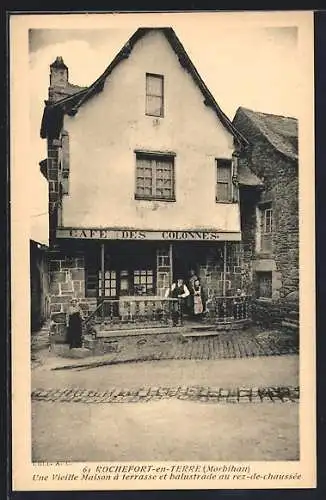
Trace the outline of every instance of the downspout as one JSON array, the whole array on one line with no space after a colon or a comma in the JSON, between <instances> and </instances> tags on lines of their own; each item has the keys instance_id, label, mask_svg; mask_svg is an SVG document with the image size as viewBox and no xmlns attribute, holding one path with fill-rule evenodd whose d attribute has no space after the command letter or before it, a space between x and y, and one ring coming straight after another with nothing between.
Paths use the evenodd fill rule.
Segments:
<instances>
[{"instance_id":1,"label":"downspout","mask_svg":"<svg viewBox=\"0 0 326 500\"><path fill-rule=\"evenodd\" d=\"M223 278L223 297L227 296L226 295L226 278L227 260L227 243L228 242L224 241L224 261Z\"/></svg>"},{"instance_id":2,"label":"downspout","mask_svg":"<svg viewBox=\"0 0 326 500\"><path fill-rule=\"evenodd\" d=\"M105 248L104 243L101 243L101 294L102 302L104 301L105 295L104 297L105 289ZM104 317L104 308L102 305L102 317Z\"/></svg>"}]
</instances>

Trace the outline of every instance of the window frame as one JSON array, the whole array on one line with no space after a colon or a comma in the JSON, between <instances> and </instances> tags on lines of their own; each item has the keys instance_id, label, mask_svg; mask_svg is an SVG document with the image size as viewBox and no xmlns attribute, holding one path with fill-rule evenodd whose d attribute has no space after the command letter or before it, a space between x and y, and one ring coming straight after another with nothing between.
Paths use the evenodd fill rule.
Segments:
<instances>
[{"instance_id":1,"label":"window frame","mask_svg":"<svg viewBox=\"0 0 326 500\"><path fill-rule=\"evenodd\" d=\"M234 196L233 173L233 163L232 159L226 158L215 158L215 180L216 178L215 187L215 203L224 203L228 204L232 203L236 203ZM223 166L224 168L226 165L226 163L229 170L230 175L229 176L229 181L225 182L219 181L218 174L219 167ZM225 185L229 185L229 199L219 199L219 192L218 188L219 184Z\"/></svg>"},{"instance_id":2,"label":"window frame","mask_svg":"<svg viewBox=\"0 0 326 500\"><path fill-rule=\"evenodd\" d=\"M273 251L273 231L274 233L273 208L271 200L258 204L259 216L259 226L258 231L259 239L258 252L264 254L271 254ZM270 240L267 249L263 242L264 237L265 238Z\"/></svg>"},{"instance_id":3,"label":"window frame","mask_svg":"<svg viewBox=\"0 0 326 500\"><path fill-rule=\"evenodd\" d=\"M175 154L168 153L164 153L146 152L135 151L136 158L135 173L135 200L146 200L153 201L172 202L176 202L175 184L176 186L175 163ZM167 197L156 195L157 186L155 180L156 182L157 177L156 175L157 163L164 160L169 161L171 165L171 196ZM148 160L152 164L148 166L151 168L152 190L152 194L141 194L137 192L138 184L137 186L138 172L138 160ZM153 168L152 162L155 162L155 168Z\"/></svg>"},{"instance_id":4,"label":"window frame","mask_svg":"<svg viewBox=\"0 0 326 500\"><path fill-rule=\"evenodd\" d=\"M145 81L145 115L157 118L163 118L165 114L164 111L165 111L164 86L164 75L146 72ZM148 93L148 79L150 78L155 78L160 80L161 82L161 95L151 94ZM151 97L160 98L161 100L160 114L152 114L154 113L148 111L148 98Z\"/></svg>"}]
</instances>

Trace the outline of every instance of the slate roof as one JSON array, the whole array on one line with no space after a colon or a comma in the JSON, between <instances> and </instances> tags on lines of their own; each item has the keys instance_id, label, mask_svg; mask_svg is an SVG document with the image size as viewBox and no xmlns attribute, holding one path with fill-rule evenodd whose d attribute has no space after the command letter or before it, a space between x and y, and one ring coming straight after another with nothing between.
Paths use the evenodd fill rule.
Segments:
<instances>
[{"instance_id":1,"label":"slate roof","mask_svg":"<svg viewBox=\"0 0 326 500\"><path fill-rule=\"evenodd\" d=\"M164 34L177 56L182 67L186 69L202 92L204 104L212 108L215 112L222 123L231 133L241 146L246 146L248 143L244 136L240 133L232 122L223 112L208 89L188 55L185 49L172 28L166 27L160 28L139 28L131 37L118 53L103 73L93 84L88 87L61 99L54 103L46 102L46 106L43 114L41 129L41 137L46 138L49 134L55 136L58 132L62 118L65 113L72 116L76 114L81 106L94 95L103 90L105 81L117 65L126 58L128 58L135 44L151 30L159 30Z\"/></svg>"},{"instance_id":2,"label":"slate roof","mask_svg":"<svg viewBox=\"0 0 326 500\"><path fill-rule=\"evenodd\" d=\"M262 180L255 174L254 174L248 166L243 164L242 166L240 163L238 170L238 183L243 186L252 187L263 187L264 184Z\"/></svg>"},{"instance_id":3,"label":"slate roof","mask_svg":"<svg viewBox=\"0 0 326 500\"><path fill-rule=\"evenodd\" d=\"M234 118L233 122L235 125L247 139L250 143L252 133L250 129L253 127L264 136L277 151L289 158L293 160L298 160L298 121L296 118L264 113L251 110L243 107L239 107Z\"/></svg>"}]
</instances>

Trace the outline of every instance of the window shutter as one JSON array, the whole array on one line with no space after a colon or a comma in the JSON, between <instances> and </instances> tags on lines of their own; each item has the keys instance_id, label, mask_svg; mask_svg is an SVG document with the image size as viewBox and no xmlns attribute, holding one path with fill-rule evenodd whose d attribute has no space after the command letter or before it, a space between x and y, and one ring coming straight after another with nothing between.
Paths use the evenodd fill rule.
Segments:
<instances>
[{"instance_id":1,"label":"window shutter","mask_svg":"<svg viewBox=\"0 0 326 500\"><path fill-rule=\"evenodd\" d=\"M225 202L232 202L232 160L217 160L216 163L217 172L216 195L216 201Z\"/></svg>"}]
</instances>

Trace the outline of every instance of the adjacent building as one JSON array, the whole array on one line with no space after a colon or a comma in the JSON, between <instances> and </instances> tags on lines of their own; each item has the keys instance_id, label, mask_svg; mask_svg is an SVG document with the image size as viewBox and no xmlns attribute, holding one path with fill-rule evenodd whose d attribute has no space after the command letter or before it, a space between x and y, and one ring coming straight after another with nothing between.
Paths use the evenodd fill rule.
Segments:
<instances>
[{"instance_id":1,"label":"adjacent building","mask_svg":"<svg viewBox=\"0 0 326 500\"><path fill-rule=\"evenodd\" d=\"M273 309L273 303L277 306L276 316L289 314L281 311L287 302L298 302L299 294L299 251L298 162L298 122L296 118L275 115L254 111L241 107L236 112L233 123L242 134L247 138L249 145L246 150L246 161L250 168L263 182L263 187L258 197L246 197L243 191L243 212L244 218L242 230L243 244L246 250L246 260L251 263L253 283L253 293L260 303L261 314L266 314L266 305Z\"/></svg>"}]
</instances>

